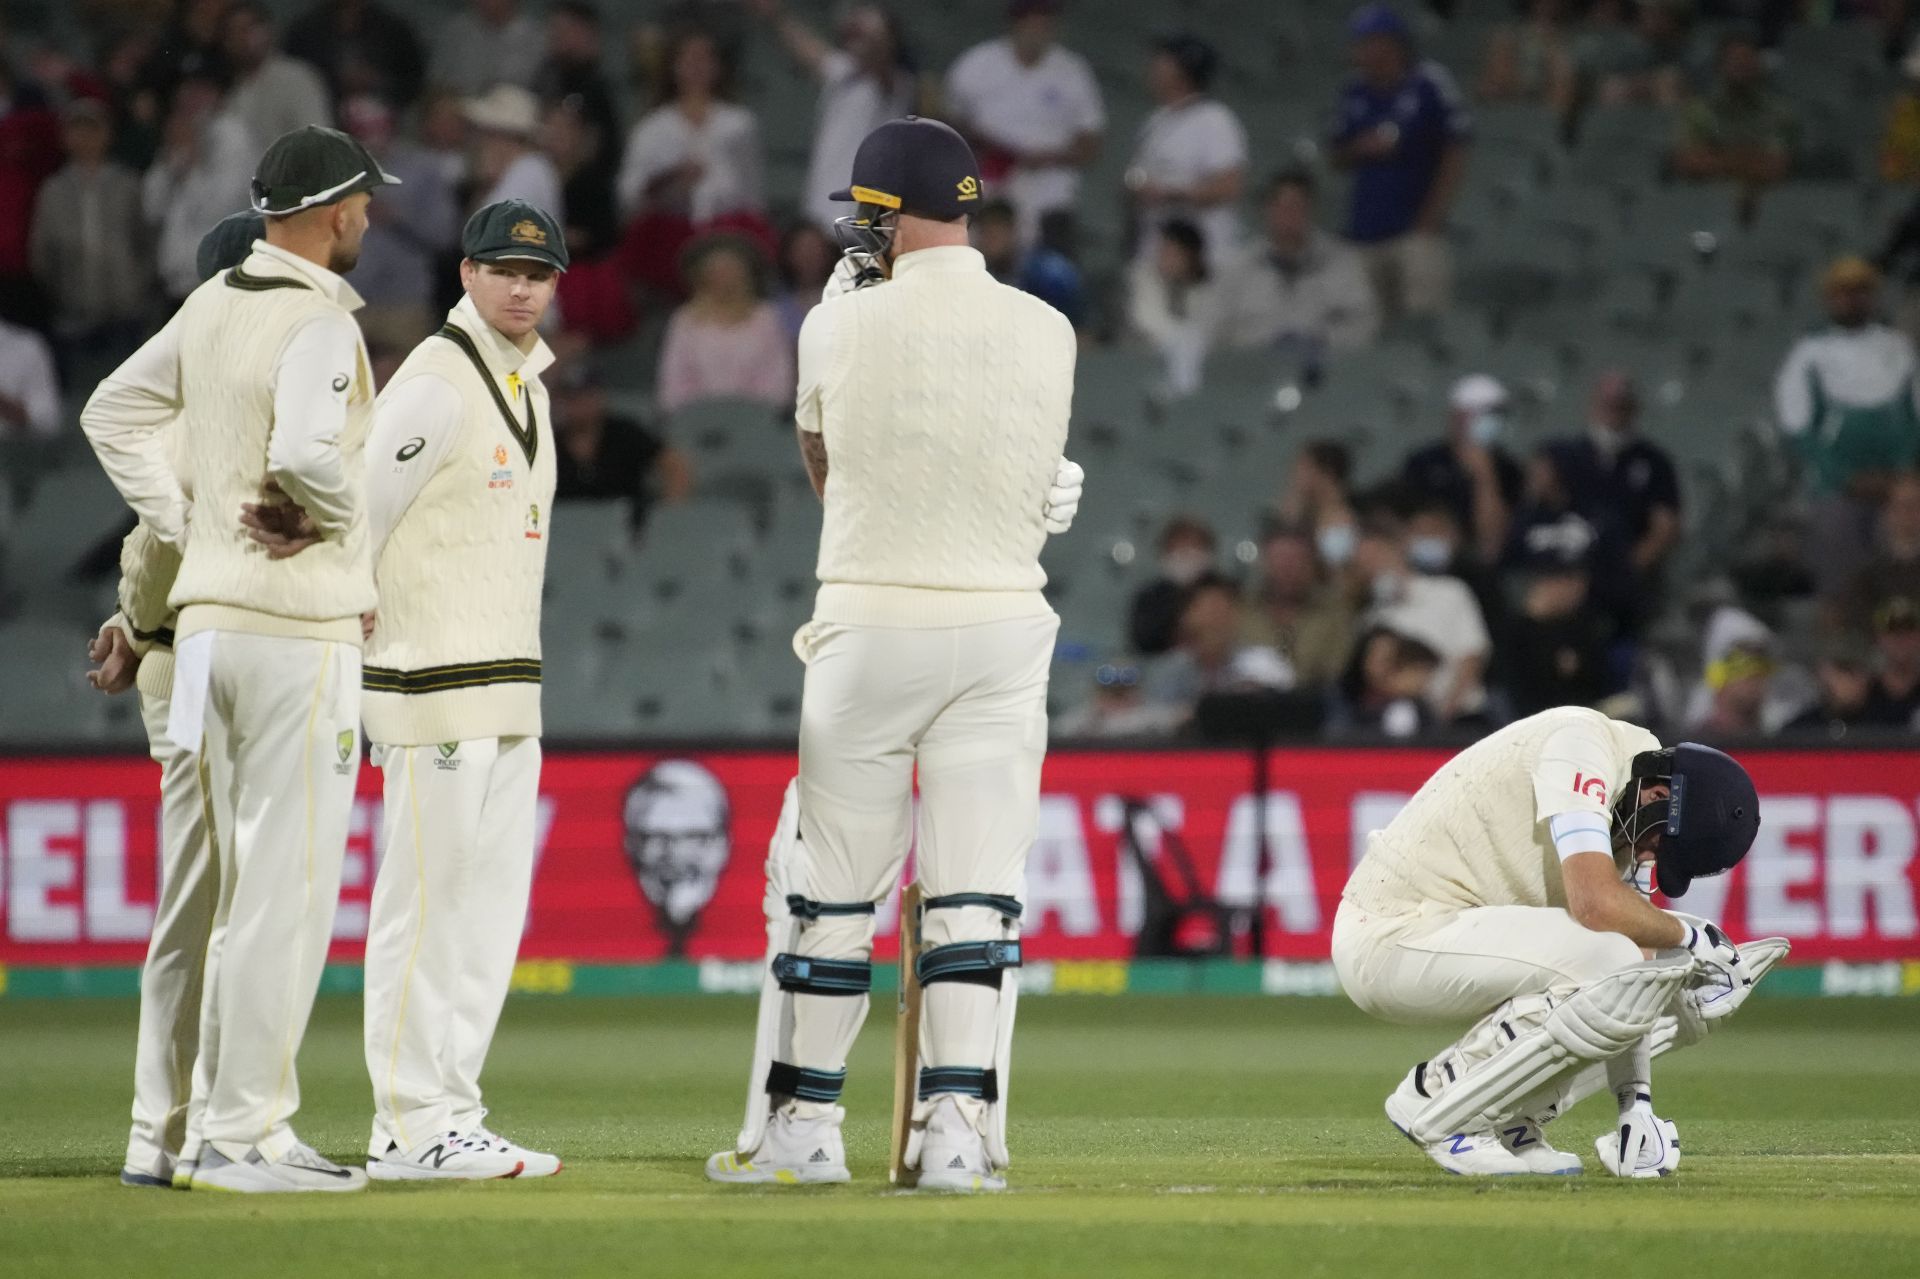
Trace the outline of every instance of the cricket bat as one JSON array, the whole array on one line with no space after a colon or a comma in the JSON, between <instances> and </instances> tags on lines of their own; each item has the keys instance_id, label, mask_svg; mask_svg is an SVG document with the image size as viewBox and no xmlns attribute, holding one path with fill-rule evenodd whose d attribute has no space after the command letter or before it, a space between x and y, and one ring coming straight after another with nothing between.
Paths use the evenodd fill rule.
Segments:
<instances>
[{"instance_id":1,"label":"cricket bat","mask_svg":"<svg viewBox=\"0 0 1920 1279\"><path fill-rule=\"evenodd\" d=\"M901 898L898 990L894 1064L894 1102L889 1179L892 1184L909 1188L917 1183L918 1170L906 1167L908 1141L917 1097L919 1030L923 995L915 964L921 941L920 923L922 892L917 882L906 885Z\"/></svg>"}]
</instances>

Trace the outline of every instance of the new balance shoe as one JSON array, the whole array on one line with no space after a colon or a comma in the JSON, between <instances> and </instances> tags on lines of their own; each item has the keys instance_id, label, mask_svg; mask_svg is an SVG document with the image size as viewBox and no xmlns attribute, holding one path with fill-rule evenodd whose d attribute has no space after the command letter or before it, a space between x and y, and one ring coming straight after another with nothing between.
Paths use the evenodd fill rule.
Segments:
<instances>
[{"instance_id":1,"label":"new balance shoe","mask_svg":"<svg viewBox=\"0 0 1920 1279\"><path fill-rule=\"evenodd\" d=\"M715 1153L706 1163L706 1177L716 1182L731 1184L830 1184L850 1181L841 1130L845 1110L835 1105L823 1113L804 1116L795 1114L793 1106L784 1106L772 1115L758 1150L744 1153L728 1150Z\"/></svg>"},{"instance_id":2,"label":"new balance shoe","mask_svg":"<svg viewBox=\"0 0 1920 1279\"><path fill-rule=\"evenodd\" d=\"M138 1160L130 1158L120 1173L120 1180L123 1185L134 1187L171 1188L175 1185L177 1162L173 1155L160 1150Z\"/></svg>"},{"instance_id":3,"label":"new balance shoe","mask_svg":"<svg viewBox=\"0 0 1920 1279\"><path fill-rule=\"evenodd\" d=\"M523 1166L519 1176L523 1178L545 1177L559 1173L564 1165L557 1155L533 1150L510 1140L481 1125L467 1135L471 1138L480 1139L520 1160Z\"/></svg>"},{"instance_id":4,"label":"new balance shoe","mask_svg":"<svg viewBox=\"0 0 1920 1279\"><path fill-rule=\"evenodd\" d=\"M1529 1172L1538 1175L1577 1175L1583 1172L1582 1162L1577 1155L1556 1149L1546 1142L1540 1126L1531 1119L1517 1117L1498 1129L1502 1147L1522 1161Z\"/></svg>"},{"instance_id":5,"label":"new balance shoe","mask_svg":"<svg viewBox=\"0 0 1920 1279\"><path fill-rule=\"evenodd\" d=\"M387 1153L368 1161L367 1176L378 1181L507 1179L522 1176L526 1161L508 1144L499 1144L475 1133L446 1132L427 1139L410 1150L402 1151L396 1143L390 1143Z\"/></svg>"},{"instance_id":6,"label":"new balance shoe","mask_svg":"<svg viewBox=\"0 0 1920 1279\"><path fill-rule=\"evenodd\" d=\"M230 1159L210 1144L203 1147L198 1165L191 1174L191 1189L243 1193L348 1192L362 1190L367 1184L367 1175L363 1170L343 1167L328 1160L303 1143L298 1143L284 1157L270 1162L255 1147L241 1160Z\"/></svg>"},{"instance_id":7,"label":"new balance shoe","mask_svg":"<svg viewBox=\"0 0 1920 1279\"><path fill-rule=\"evenodd\" d=\"M1491 1130L1460 1132L1430 1143L1423 1143L1413 1137L1411 1129L1416 1116L1429 1100L1417 1089L1414 1072L1410 1072L1393 1094L1386 1099L1385 1110L1390 1122L1444 1170L1461 1176L1489 1176L1524 1175L1532 1171L1522 1159L1503 1145L1501 1136Z\"/></svg>"},{"instance_id":8,"label":"new balance shoe","mask_svg":"<svg viewBox=\"0 0 1920 1279\"><path fill-rule=\"evenodd\" d=\"M918 1187L924 1190L969 1192L1006 1190L1007 1180L995 1172L988 1158L983 1134L953 1096L940 1096L935 1098L926 1122L925 1133L920 1152Z\"/></svg>"}]
</instances>

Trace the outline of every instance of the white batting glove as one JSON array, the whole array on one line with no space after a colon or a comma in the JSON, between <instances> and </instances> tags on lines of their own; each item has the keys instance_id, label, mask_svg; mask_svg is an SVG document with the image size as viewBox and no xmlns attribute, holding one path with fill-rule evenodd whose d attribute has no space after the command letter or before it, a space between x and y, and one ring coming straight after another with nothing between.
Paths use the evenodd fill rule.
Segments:
<instances>
[{"instance_id":1,"label":"white batting glove","mask_svg":"<svg viewBox=\"0 0 1920 1279\"><path fill-rule=\"evenodd\" d=\"M1050 534L1064 533L1070 528L1082 496L1085 474L1083 468L1069 459L1062 457L1042 511L1046 531Z\"/></svg>"},{"instance_id":2,"label":"white batting glove","mask_svg":"<svg viewBox=\"0 0 1920 1279\"><path fill-rule=\"evenodd\" d=\"M1595 1142L1596 1154L1604 1168L1615 1176L1632 1179L1652 1179L1666 1176L1676 1170L1680 1159L1680 1145L1675 1124L1656 1116L1648 1105L1635 1105L1621 1112L1617 1129L1601 1135Z\"/></svg>"},{"instance_id":3,"label":"white batting glove","mask_svg":"<svg viewBox=\"0 0 1920 1279\"><path fill-rule=\"evenodd\" d=\"M1718 926L1703 918L1672 912L1688 931L1684 946L1694 957L1694 970L1687 983L1688 992L1704 1020L1711 1021L1730 1015L1745 1001L1753 988L1753 980L1742 960L1740 951Z\"/></svg>"},{"instance_id":4,"label":"white batting glove","mask_svg":"<svg viewBox=\"0 0 1920 1279\"><path fill-rule=\"evenodd\" d=\"M856 250L846 250L836 263L823 289L822 300L827 300L885 280L886 276L874 263L872 255Z\"/></svg>"}]
</instances>

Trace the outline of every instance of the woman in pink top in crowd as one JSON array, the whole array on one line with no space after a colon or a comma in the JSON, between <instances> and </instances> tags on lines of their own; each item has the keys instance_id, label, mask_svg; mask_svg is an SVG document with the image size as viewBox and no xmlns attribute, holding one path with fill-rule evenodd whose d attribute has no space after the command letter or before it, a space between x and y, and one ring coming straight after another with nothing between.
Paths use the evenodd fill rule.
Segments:
<instances>
[{"instance_id":1,"label":"woman in pink top in crowd","mask_svg":"<svg viewBox=\"0 0 1920 1279\"><path fill-rule=\"evenodd\" d=\"M674 311L665 336L657 383L659 406L670 413L693 401L715 398L758 400L776 408L791 403L795 387L794 348L775 308L762 297L763 262L756 245L736 235L714 235L696 242L687 253L685 273L692 290L689 300Z\"/></svg>"}]
</instances>

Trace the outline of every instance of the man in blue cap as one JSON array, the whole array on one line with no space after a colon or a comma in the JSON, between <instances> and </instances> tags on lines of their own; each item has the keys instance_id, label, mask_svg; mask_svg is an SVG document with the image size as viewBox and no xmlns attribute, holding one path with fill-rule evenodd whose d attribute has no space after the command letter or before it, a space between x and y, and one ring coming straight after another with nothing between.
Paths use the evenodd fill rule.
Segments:
<instances>
[{"instance_id":1,"label":"man in blue cap","mask_svg":"<svg viewBox=\"0 0 1920 1279\"><path fill-rule=\"evenodd\" d=\"M1450 73L1435 61L1417 59L1411 31L1396 10L1384 3L1369 3L1353 12L1348 27L1355 73L1342 88L1329 147L1335 164L1354 171L1348 235L1365 252L1378 296L1388 317L1443 312L1451 289L1451 260L1445 236L1448 214L1464 174L1470 123L1464 101Z\"/></svg>"},{"instance_id":2,"label":"man in blue cap","mask_svg":"<svg viewBox=\"0 0 1920 1279\"><path fill-rule=\"evenodd\" d=\"M1582 707L1560 707L1517 721L1457 755L1432 777L1368 846L1344 889L1333 932L1332 957L1343 988L1360 1009L1390 1022L1472 1022L1464 1037L1410 1070L1384 1105L1390 1121L1447 1171L1466 1176L1580 1173L1580 1158L1547 1145L1540 1128L1581 1098L1609 1086L1618 1104L1619 1122L1594 1143L1603 1168L1628 1179L1664 1176L1679 1162L1676 1129L1652 1112L1651 1058L1697 1040L1741 1006L1757 980L1788 951L1785 939L1771 937L1737 947L1710 921L1652 905L1653 890L1678 899L1697 878L1725 873L1746 856L1760 825L1759 798L1745 768L1722 752L1689 742L1665 749L1650 732Z\"/></svg>"},{"instance_id":3,"label":"man in blue cap","mask_svg":"<svg viewBox=\"0 0 1920 1279\"><path fill-rule=\"evenodd\" d=\"M866 1015L876 908L893 895L908 847L917 845L919 879L904 905L926 991L919 1033L904 1024L896 1085L896 1179L959 1192L1005 1188L1005 1105L1025 858L1036 833L1048 671L1058 620L1044 599L1038 555L1050 532L1065 530L1078 499L1078 471L1064 457L1076 347L1071 323L1044 302L994 280L968 241L967 218L982 203L981 179L969 145L947 125L910 117L885 123L862 141L848 186L833 197L854 207L838 226L853 246L853 265L807 318L799 339L796 421L805 468L824 505L816 608L794 643L807 666L801 715L800 768L768 856L769 953L746 1119L735 1146L708 1160L707 1176L720 1182L797 1184L848 1180L839 1103L850 1049Z\"/></svg>"}]
</instances>

